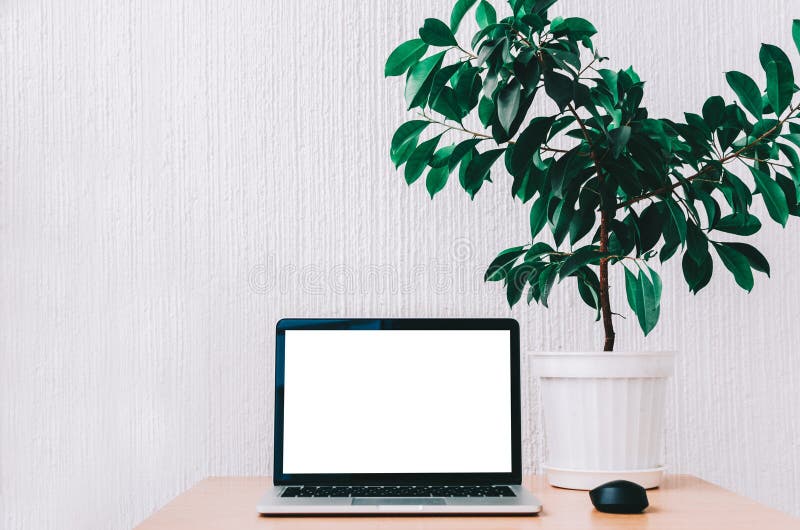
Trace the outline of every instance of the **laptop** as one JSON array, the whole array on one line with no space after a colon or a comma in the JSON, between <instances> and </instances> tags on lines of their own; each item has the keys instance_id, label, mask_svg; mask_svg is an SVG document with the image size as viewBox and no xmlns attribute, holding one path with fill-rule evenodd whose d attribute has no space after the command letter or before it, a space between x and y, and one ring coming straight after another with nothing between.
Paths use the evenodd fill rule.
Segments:
<instances>
[{"instance_id":1,"label":"laptop","mask_svg":"<svg viewBox=\"0 0 800 530\"><path fill-rule=\"evenodd\" d=\"M519 326L514 319L283 319L276 326L276 350L274 449L274 485L257 504L258 513L270 515L312 514L533 514L540 511L541 503L521 485Z\"/></svg>"}]
</instances>

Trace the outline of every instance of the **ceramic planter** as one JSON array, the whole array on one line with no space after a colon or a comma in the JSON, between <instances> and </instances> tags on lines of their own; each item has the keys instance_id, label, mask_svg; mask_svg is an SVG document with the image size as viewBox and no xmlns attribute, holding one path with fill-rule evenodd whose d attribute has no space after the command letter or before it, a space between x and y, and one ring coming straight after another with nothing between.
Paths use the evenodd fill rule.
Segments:
<instances>
[{"instance_id":1,"label":"ceramic planter","mask_svg":"<svg viewBox=\"0 0 800 530\"><path fill-rule=\"evenodd\" d=\"M658 487L663 475L663 442L666 383L673 371L674 353L605 353L547 353L531 355L532 374L540 379L540 385L547 450L545 469L549 482L554 486L573 489L591 489L607 481L618 479L630 480L648 488Z\"/></svg>"}]
</instances>

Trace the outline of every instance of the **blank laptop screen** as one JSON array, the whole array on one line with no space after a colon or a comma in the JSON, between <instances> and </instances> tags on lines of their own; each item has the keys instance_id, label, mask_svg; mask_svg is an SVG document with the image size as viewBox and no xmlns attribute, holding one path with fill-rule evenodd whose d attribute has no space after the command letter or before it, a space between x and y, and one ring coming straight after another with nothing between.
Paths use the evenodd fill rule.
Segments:
<instances>
[{"instance_id":1,"label":"blank laptop screen","mask_svg":"<svg viewBox=\"0 0 800 530\"><path fill-rule=\"evenodd\" d=\"M287 330L285 336L283 472L289 474L348 473L506 473L512 471L511 430L510 332L506 330Z\"/></svg>"}]
</instances>

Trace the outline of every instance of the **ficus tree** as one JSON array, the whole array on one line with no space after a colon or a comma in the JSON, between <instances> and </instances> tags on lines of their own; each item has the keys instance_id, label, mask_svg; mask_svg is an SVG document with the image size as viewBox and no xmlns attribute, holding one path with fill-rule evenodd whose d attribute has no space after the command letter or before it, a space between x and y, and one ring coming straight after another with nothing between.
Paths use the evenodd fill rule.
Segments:
<instances>
[{"instance_id":1,"label":"ficus tree","mask_svg":"<svg viewBox=\"0 0 800 530\"><path fill-rule=\"evenodd\" d=\"M646 336L659 320L662 281L649 263L680 256L684 279L695 294L708 284L714 270L713 251L741 288L749 292L754 286L753 270L770 275L769 261L754 247L741 241L725 241L728 235L751 236L761 228L761 220L750 211L754 200L763 200L770 218L785 227L789 216L800 216L799 104L793 101L797 88L790 59L778 46L763 44L758 55L765 74L765 89L745 73L731 71L724 75L739 101L728 101L717 95L708 98L699 113L685 112L683 122L651 117L643 105L644 83L632 68L617 70L600 68L603 58L592 44L597 29L585 18L549 18L548 11L558 0L509 0L503 19L488 0L457 0L448 23L431 17L425 20L418 37L401 44L390 54L385 66L385 76L405 76L405 102L419 115L396 129L389 154L396 167L404 166L405 181L410 185L423 177L431 198L445 187L451 174L457 173L460 185L473 199L499 165L510 175L512 196L530 207L531 242L502 251L487 268L485 281L505 281L508 303L513 307L523 296L546 307L552 288L563 280L574 279L580 297L604 324L604 350L613 350L615 338L609 292L609 265L624 266L627 300ZM466 47L456 37L462 19L473 8L479 29ZM537 97L550 99L551 114L531 116L530 108ZM800 20L793 21L793 40L800 51ZM546 227L555 245L536 240Z\"/></svg>"}]
</instances>

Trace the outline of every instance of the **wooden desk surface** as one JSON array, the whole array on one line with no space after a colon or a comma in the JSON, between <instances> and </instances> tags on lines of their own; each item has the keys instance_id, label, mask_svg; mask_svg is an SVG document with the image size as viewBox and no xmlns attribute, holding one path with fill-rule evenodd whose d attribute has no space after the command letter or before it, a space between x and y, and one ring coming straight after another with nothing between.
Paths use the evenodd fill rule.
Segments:
<instances>
[{"instance_id":1,"label":"wooden desk surface","mask_svg":"<svg viewBox=\"0 0 800 530\"><path fill-rule=\"evenodd\" d=\"M634 515L601 514L593 509L586 492L564 490L550 487L542 476L528 477L525 483L543 503L543 512L537 516L472 517L452 516L417 517L259 517L254 509L258 500L271 483L268 477L246 478L235 477L206 479L175 499L139 526L138 530L169 530L336 529L456 529L460 530L481 529L503 530L526 529L656 529L660 530L679 529L771 530L800 529L800 520L740 496L692 476L676 475L667 477L661 488L648 491L650 506L644 514Z\"/></svg>"}]
</instances>

